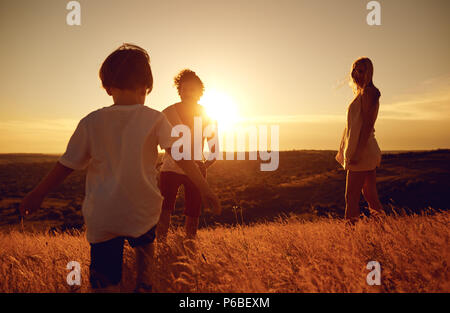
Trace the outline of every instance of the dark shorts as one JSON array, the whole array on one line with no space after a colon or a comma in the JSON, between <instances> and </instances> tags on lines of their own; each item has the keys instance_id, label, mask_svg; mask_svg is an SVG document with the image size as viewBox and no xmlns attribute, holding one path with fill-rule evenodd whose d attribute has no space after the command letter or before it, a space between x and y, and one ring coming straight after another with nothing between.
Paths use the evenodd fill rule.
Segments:
<instances>
[{"instance_id":1,"label":"dark shorts","mask_svg":"<svg viewBox=\"0 0 450 313\"><path fill-rule=\"evenodd\" d=\"M90 277L89 277L92 288L104 288L111 285L116 285L121 282L122 273L123 251L125 238L131 247L135 248L141 246L153 243L156 236L155 234L156 226L153 226L148 232L137 238L129 237L117 237L107 241L99 243L90 244L91 263L90 266Z\"/></svg>"},{"instance_id":2,"label":"dark shorts","mask_svg":"<svg viewBox=\"0 0 450 313\"><path fill-rule=\"evenodd\" d=\"M161 171L160 174L160 189L161 193L164 198L162 206L162 210L168 210L172 213L174 211L176 198L180 185L184 185L185 195L185 208L184 215L192 217L199 217L201 212L202 205L202 201L200 192L191 180L186 175L168 171Z\"/></svg>"}]
</instances>

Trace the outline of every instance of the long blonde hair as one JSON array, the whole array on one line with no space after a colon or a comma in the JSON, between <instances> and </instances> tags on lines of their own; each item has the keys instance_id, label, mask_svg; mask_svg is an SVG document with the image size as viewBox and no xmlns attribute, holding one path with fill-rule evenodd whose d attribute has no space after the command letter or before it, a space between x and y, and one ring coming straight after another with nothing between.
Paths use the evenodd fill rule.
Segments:
<instances>
[{"instance_id":1,"label":"long blonde hair","mask_svg":"<svg viewBox=\"0 0 450 313\"><path fill-rule=\"evenodd\" d=\"M350 85L353 90L354 94L359 94L357 93L363 92L366 87L374 87L376 90L379 97L380 93L373 83L373 77L374 69L372 61L367 57L361 57L359 58L353 62L350 74ZM361 65L364 69L364 77L363 81L361 85L357 83L352 75L353 70L357 65Z\"/></svg>"}]
</instances>

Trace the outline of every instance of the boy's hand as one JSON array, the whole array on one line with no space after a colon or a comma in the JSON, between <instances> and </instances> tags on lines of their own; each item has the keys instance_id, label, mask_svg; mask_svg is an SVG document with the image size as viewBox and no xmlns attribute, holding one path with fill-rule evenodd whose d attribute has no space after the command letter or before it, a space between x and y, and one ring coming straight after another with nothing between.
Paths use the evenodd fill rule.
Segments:
<instances>
[{"instance_id":1,"label":"boy's hand","mask_svg":"<svg viewBox=\"0 0 450 313\"><path fill-rule=\"evenodd\" d=\"M174 160L178 166L182 169L200 191L202 199L202 204L207 208L211 208L215 214L220 214L222 209L218 198L215 194L210 188L207 182L203 176L198 166L191 160L186 160L183 159L179 160ZM170 153L168 155L172 157Z\"/></svg>"},{"instance_id":2,"label":"boy's hand","mask_svg":"<svg viewBox=\"0 0 450 313\"><path fill-rule=\"evenodd\" d=\"M21 202L19 206L19 211L21 215L22 216L26 216L30 214L40 208L42 203L45 197L33 191L32 191L26 195Z\"/></svg>"},{"instance_id":3,"label":"boy's hand","mask_svg":"<svg viewBox=\"0 0 450 313\"><path fill-rule=\"evenodd\" d=\"M221 214L222 210L220 202L218 198L214 192L212 192L210 188L209 188L201 192L202 198L202 202L206 208L211 208L214 214L219 215Z\"/></svg>"},{"instance_id":4,"label":"boy's hand","mask_svg":"<svg viewBox=\"0 0 450 313\"><path fill-rule=\"evenodd\" d=\"M206 178L207 172L207 167L205 163L200 161L195 163L197 164L197 167L198 165L200 171L204 178Z\"/></svg>"},{"instance_id":5,"label":"boy's hand","mask_svg":"<svg viewBox=\"0 0 450 313\"><path fill-rule=\"evenodd\" d=\"M22 216L26 216L40 208L41 204L46 196L52 189L61 184L64 179L74 170L63 165L59 162L57 162L53 168L41 182L30 192L26 195L22 201L19 206L19 211Z\"/></svg>"}]
</instances>

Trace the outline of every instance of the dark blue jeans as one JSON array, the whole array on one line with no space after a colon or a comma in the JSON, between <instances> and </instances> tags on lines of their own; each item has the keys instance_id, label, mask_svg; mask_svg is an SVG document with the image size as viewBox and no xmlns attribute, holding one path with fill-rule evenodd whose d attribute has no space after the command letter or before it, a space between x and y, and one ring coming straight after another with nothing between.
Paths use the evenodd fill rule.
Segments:
<instances>
[{"instance_id":1,"label":"dark blue jeans","mask_svg":"<svg viewBox=\"0 0 450 313\"><path fill-rule=\"evenodd\" d=\"M90 272L90 277L89 277L92 288L104 288L112 285L116 285L120 283L122 275L123 251L125 238L133 248L153 243L156 236L155 232L156 228L156 225L147 232L141 236L136 238L130 237L117 237L101 243L90 244L90 253L91 257Z\"/></svg>"}]
</instances>

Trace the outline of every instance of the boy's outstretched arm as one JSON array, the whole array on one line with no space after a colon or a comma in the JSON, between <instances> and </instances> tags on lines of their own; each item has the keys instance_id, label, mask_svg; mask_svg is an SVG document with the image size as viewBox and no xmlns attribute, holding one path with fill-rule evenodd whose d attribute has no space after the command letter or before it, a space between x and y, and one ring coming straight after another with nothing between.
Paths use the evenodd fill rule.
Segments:
<instances>
[{"instance_id":1,"label":"boy's outstretched arm","mask_svg":"<svg viewBox=\"0 0 450 313\"><path fill-rule=\"evenodd\" d=\"M40 183L31 191L27 194L21 202L19 208L20 214L24 216L40 208L41 204L45 197L52 189L56 187L63 182L66 177L74 171L74 170L63 165L59 162L57 162L52 170L48 173L46 177L42 179Z\"/></svg>"},{"instance_id":2,"label":"boy's outstretched arm","mask_svg":"<svg viewBox=\"0 0 450 313\"><path fill-rule=\"evenodd\" d=\"M221 206L220 202L218 198L210 188L207 182L201 173L194 161L190 160L185 160L174 160L178 166L182 169L200 191L202 197L202 201L206 207L213 209L214 213L219 214L221 213ZM166 152L172 158L170 148L165 150L165 154Z\"/></svg>"}]
</instances>

